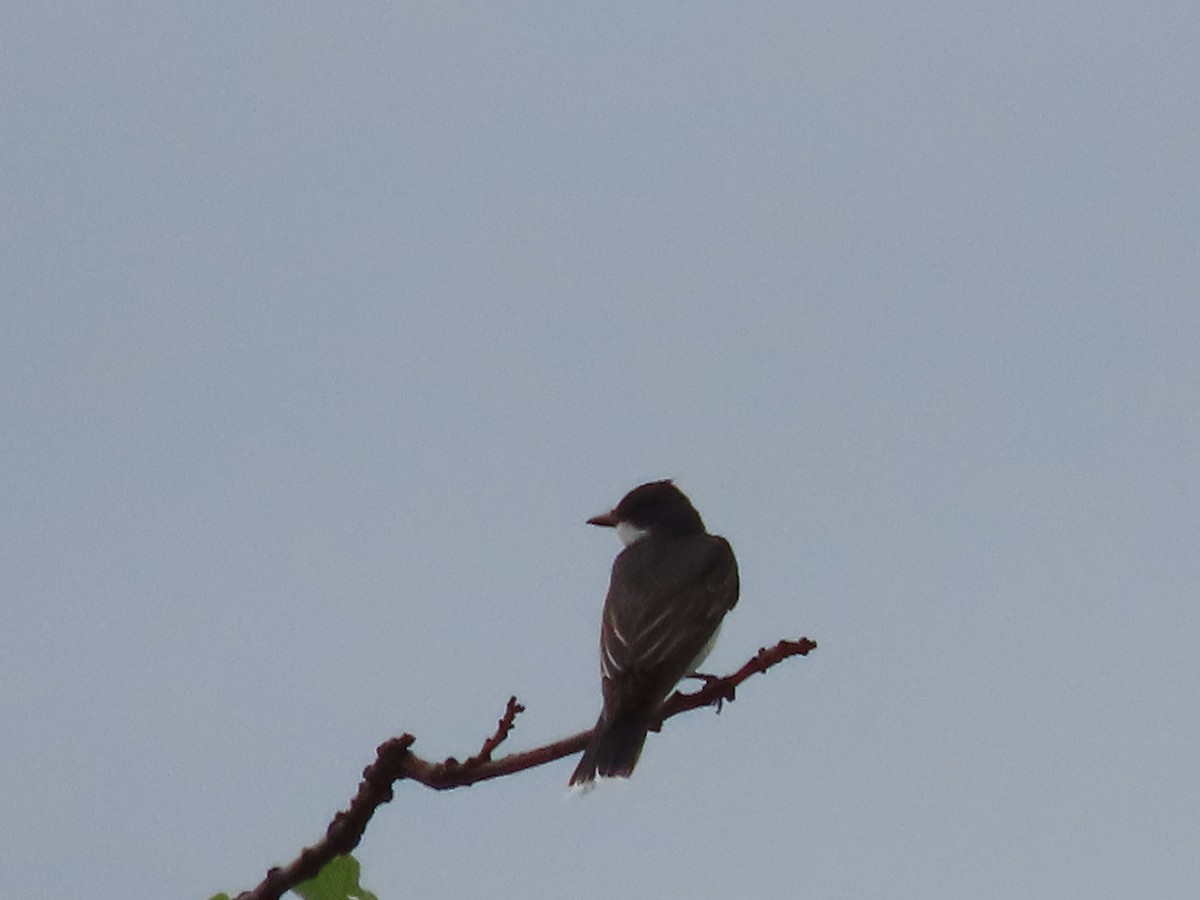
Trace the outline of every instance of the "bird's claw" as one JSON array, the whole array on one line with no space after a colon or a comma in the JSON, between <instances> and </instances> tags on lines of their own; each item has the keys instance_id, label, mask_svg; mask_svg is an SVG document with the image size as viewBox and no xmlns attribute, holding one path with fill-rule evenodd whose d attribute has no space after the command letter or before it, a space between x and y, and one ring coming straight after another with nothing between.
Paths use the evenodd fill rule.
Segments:
<instances>
[{"instance_id":1,"label":"bird's claw","mask_svg":"<svg viewBox=\"0 0 1200 900\"><path fill-rule=\"evenodd\" d=\"M705 673L695 672L686 677L702 680L704 684L701 690L705 691L710 689L715 684L719 686L717 695L711 702L719 714L726 701L732 702L735 698L735 686L727 682L724 677Z\"/></svg>"}]
</instances>

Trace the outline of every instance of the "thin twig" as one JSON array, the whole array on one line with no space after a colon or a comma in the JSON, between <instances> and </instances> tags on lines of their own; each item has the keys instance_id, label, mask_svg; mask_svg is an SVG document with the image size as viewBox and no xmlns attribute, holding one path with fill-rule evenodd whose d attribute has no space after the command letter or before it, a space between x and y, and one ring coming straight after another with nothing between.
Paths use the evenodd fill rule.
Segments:
<instances>
[{"instance_id":1,"label":"thin twig","mask_svg":"<svg viewBox=\"0 0 1200 900\"><path fill-rule=\"evenodd\" d=\"M525 708L512 696L493 734L485 740L479 753L462 763L451 757L437 763L423 759L410 752L416 737L406 733L378 746L376 758L365 770L357 792L346 810L336 814L323 839L305 850L289 865L270 869L262 882L251 891L240 894L237 900L277 900L290 888L317 875L323 866L336 857L350 852L358 845L375 810L393 798L393 785L399 780L409 779L436 790L448 790L520 772L583 751L593 735L591 728L531 750L514 753L492 760L492 754L513 730L516 718ZM736 687L753 675L761 673L789 657L807 654L818 645L805 637L795 641L783 640L770 648L763 648L736 672L724 677L702 676L705 685L693 693L674 692L664 703L655 726L657 730L667 719L699 707L716 706L734 700Z\"/></svg>"}]
</instances>

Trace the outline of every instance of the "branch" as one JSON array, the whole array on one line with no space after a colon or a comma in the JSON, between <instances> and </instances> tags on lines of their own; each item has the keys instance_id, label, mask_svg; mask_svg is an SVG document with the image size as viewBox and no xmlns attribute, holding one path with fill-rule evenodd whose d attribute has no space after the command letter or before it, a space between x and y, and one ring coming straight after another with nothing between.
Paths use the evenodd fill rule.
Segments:
<instances>
[{"instance_id":1,"label":"branch","mask_svg":"<svg viewBox=\"0 0 1200 900\"><path fill-rule=\"evenodd\" d=\"M583 751L594 733L592 728L537 748L492 759L492 754L513 730L516 718L525 708L511 696L493 734L484 741L480 751L462 764L452 757L440 762L424 760L409 751L416 737L407 733L379 745L376 758L363 772L363 780L348 808L336 814L321 842L304 849L290 865L270 869L265 879L251 891L240 894L236 900L276 900L293 887L316 876L322 867L337 856L350 853L358 845L369 821L378 807L392 800L394 782L410 779L435 790L448 790L520 772ZM818 645L805 637L795 641L782 640L771 648L763 648L736 672L726 676L699 676L706 684L694 693L675 692L664 702L655 725L657 731L671 717L700 707L721 705L734 700L736 687L753 675L762 673L790 656L806 655Z\"/></svg>"}]
</instances>

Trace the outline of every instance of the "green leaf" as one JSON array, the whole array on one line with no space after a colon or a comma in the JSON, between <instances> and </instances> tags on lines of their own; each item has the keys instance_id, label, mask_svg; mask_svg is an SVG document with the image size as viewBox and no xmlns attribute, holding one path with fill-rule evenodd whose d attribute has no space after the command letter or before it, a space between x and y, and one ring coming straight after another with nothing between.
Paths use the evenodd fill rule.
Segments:
<instances>
[{"instance_id":1,"label":"green leaf","mask_svg":"<svg viewBox=\"0 0 1200 900\"><path fill-rule=\"evenodd\" d=\"M317 876L296 886L293 891L305 900L377 900L377 896L359 885L360 864L353 856L347 854L334 859L321 869Z\"/></svg>"}]
</instances>

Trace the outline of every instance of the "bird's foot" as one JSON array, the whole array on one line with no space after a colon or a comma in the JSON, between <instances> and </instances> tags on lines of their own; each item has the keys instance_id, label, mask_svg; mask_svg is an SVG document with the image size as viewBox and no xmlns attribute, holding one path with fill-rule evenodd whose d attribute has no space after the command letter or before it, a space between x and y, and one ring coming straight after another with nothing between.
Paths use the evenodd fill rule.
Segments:
<instances>
[{"instance_id":1,"label":"bird's foot","mask_svg":"<svg viewBox=\"0 0 1200 900\"><path fill-rule=\"evenodd\" d=\"M711 690L716 684L715 695L711 702L719 714L726 701L732 702L735 698L735 686L727 681L725 677L705 673L695 672L686 677L693 678L703 681L705 685L701 688L701 692Z\"/></svg>"}]
</instances>

